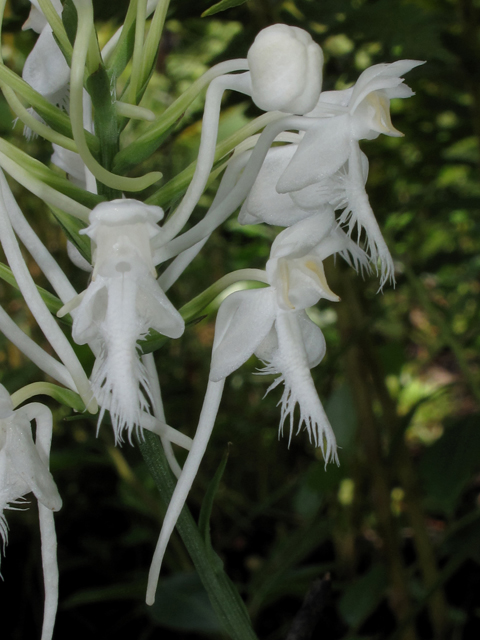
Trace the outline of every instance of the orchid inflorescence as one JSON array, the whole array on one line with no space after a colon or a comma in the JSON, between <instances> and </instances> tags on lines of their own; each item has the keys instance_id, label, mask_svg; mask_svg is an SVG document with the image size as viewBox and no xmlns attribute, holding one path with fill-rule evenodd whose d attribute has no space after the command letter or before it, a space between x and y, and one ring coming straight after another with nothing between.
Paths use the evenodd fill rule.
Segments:
<instances>
[{"instance_id":1,"label":"orchid inflorescence","mask_svg":"<svg viewBox=\"0 0 480 640\"><path fill-rule=\"evenodd\" d=\"M307 312L322 299L334 302L340 300L327 284L323 261L338 254L361 275L377 272L380 289L394 282L394 263L366 195L368 161L358 142L383 135L400 136L390 120L390 100L414 95L401 76L422 62L405 60L368 67L350 89L322 92L323 51L303 29L279 24L261 30L245 58L217 64L159 117L138 105L149 79L168 6L167 0L132 3L124 25L100 52L94 33L92 0L32 0L31 13L23 28L36 30L39 38L24 65L23 80L0 64L2 91L28 135L40 135L53 143L51 162L67 174L64 179L3 140L0 145L0 168L42 200L68 231L68 255L77 268L92 271L89 286L79 295L35 233L19 207L3 174L0 170L0 238L11 272L28 306L57 357L41 349L0 309L0 330L55 383L36 383L10 394L0 385L0 534L5 548L8 531L5 510L21 506L31 490L39 502L45 582L45 610L42 640L52 637L58 590L53 512L61 508L61 499L48 466L52 427L51 410L38 403L22 404L36 394L50 394L69 406L98 415L97 429L108 411L117 444L149 430L160 436L168 462L178 480L161 531L149 574L147 602L153 604L164 551L200 464L213 429L226 378L254 354L261 363L260 374L276 376L266 392L284 385L280 401L280 435L287 428L289 440L304 427L311 442L322 451L325 461L339 462L334 434L309 372L324 358L326 347L323 333ZM218 310L209 379L194 440L166 422L153 354L142 348L153 331L169 338L181 338L186 320L165 295L205 245L212 233L239 208L240 225L265 224L284 227L273 242L265 270L249 269L229 274L218 283L214 296L235 282L260 282L260 288L243 288L225 296ZM153 194L146 202L123 195L142 191L162 178L158 171L135 179L119 175L129 168L127 156L145 158L203 88L207 88L198 160L183 198L166 219ZM233 146L218 157L217 136L222 95L227 89L242 92L265 113L239 133ZM71 336L77 344L88 345L96 358L92 373L88 376L27 269L18 238L33 257L58 297L57 317L71 316ZM224 173L212 204L202 220L184 231L218 160ZM126 117L151 121L143 135L125 150L118 147L120 124ZM132 24L136 24L131 75L121 101L116 98L115 81L122 72ZM109 147L101 125L113 120L117 138ZM177 462L172 443L190 451L182 469ZM109 101L91 79L93 72L107 84ZM197 296L197 311L211 301L211 293ZM75 13L76 34L67 27ZM32 439L31 421L36 420L36 440ZM145 38L146 18L154 14Z\"/></svg>"}]
</instances>

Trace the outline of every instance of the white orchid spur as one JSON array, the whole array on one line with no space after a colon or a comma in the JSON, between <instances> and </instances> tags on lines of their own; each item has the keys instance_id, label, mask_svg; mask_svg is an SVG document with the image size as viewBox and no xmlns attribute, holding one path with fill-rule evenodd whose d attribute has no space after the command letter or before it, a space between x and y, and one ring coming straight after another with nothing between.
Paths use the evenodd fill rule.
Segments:
<instances>
[{"instance_id":1,"label":"white orchid spur","mask_svg":"<svg viewBox=\"0 0 480 640\"><path fill-rule=\"evenodd\" d=\"M26 505L25 496L32 491L38 501L40 527L42 542L41 550L44 575L45 595L44 617L41 640L50 640L52 636L58 600L58 571L56 557L56 537L53 513L61 508L62 502L49 468L49 457L52 434L52 414L48 408L38 403L32 403L14 411L12 401L4 386L0 384L0 534L3 544L3 553L8 539L8 527L4 510L21 509ZM36 423L36 442L33 441L31 423L34 419Z\"/></svg>"},{"instance_id":2,"label":"white orchid spur","mask_svg":"<svg viewBox=\"0 0 480 640\"><path fill-rule=\"evenodd\" d=\"M150 412L152 401L150 384L145 366L141 361L138 343L152 329L171 338L179 338L184 330L184 321L157 283L150 242L161 231L157 224L164 214L160 207L146 205L136 200L121 199L99 204L92 210L89 227L83 231L91 238L94 268L90 285L67 310L77 305L73 326L72 336L77 344L90 344L97 357L91 377L92 392L101 406L99 425L106 409L110 411L116 442L123 442L123 430L126 429L130 441L134 429L144 426L151 429Z\"/></svg>"}]
</instances>

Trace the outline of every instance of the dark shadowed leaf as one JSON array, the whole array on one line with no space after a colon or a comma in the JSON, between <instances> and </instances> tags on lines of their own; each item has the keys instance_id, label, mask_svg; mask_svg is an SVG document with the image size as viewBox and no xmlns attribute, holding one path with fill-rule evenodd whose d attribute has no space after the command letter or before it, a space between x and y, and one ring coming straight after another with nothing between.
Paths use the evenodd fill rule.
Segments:
<instances>
[{"instance_id":1,"label":"dark shadowed leaf","mask_svg":"<svg viewBox=\"0 0 480 640\"><path fill-rule=\"evenodd\" d=\"M428 506L433 509L438 509L447 514L451 514L455 508L457 500L475 469L480 469L480 459L478 453L480 449L480 416L473 415L448 427L442 437L425 452L421 461L420 472L425 487Z\"/></svg>"},{"instance_id":2,"label":"dark shadowed leaf","mask_svg":"<svg viewBox=\"0 0 480 640\"><path fill-rule=\"evenodd\" d=\"M158 586L154 606L148 608L152 618L158 625L178 630L205 633L219 633L222 629L219 624L206 592L197 573L179 573L165 579L161 579Z\"/></svg>"}]
</instances>

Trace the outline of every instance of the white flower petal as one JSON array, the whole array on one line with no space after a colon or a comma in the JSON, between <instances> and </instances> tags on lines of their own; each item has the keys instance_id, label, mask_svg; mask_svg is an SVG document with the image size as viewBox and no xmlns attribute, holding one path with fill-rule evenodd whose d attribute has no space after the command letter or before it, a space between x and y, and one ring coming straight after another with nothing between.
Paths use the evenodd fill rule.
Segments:
<instances>
[{"instance_id":1,"label":"white flower petal","mask_svg":"<svg viewBox=\"0 0 480 640\"><path fill-rule=\"evenodd\" d=\"M184 333L185 327L185 323L182 317L178 311L169 300L156 281L152 278L144 278L139 284L139 289L137 295L137 310L139 315L144 318L146 323L149 327L170 338L178 338Z\"/></svg>"},{"instance_id":2,"label":"white flower petal","mask_svg":"<svg viewBox=\"0 0 480 640\"><path fill-rule=\"evenodd\" d=\"M27 58L23 69L22 76L26 82L48 100L53 101L53 97L66 92L70 77L70 70L54 38L51 27L47 24L40 34L33 49Z\"/></svg>"},{"instance_id":3,"label":"white flower petal","mask_svg":"<svg viewBox=\"0 0 480 640\"><path fill-rule=\"evenodd\" d=\"M308 253L325 238L329 235L335 224L335 217L332 207L327 207L322 213L311 215L307 218L291 226L280 233L276 238L272 245L270 255L270 260L272 260L288 256L289 258L300 257ZM267 273L270 273L268 263L267 264Z\"/></svg>"},{"instance_id":4,"label":"white flower petal","mask_svg":"<svg viewBox=\"0 0 480 640\"><path fill-rule=\"evenodd\" d=\"M278 181L276 190L280 193L286 193L299 190L318 182L336 172L348 159L350 148L350 120L349 115L318 119L314 129L306 131L297 151Z\"/></svg>"},{"instance_id":5,"label":"white flower petal","mask_svg":"<svg viewBox=\"0 0 480 640\"><path fill-rule=\"evenodd\" d=\"M290 144L279 147L274 147L269 150L261 169L251 190L241 209L238 220L240 224L255 224L262 222L273 225L288 226L311 215L311 211L304 211L293 201L289 194L281 194L276 191L276 184L297 150L297 145Z\"/></svg>"},{"instance_id":6,"label":"white flower petal","mask_svg":"<svg viewBox=\"0 0 480 640\"><path fill-rule=\"evenodd\" d=\"M34 493L36 497L44 506L53 511L58 511L63 504L52 476L45 464L41 459L37 449L33 441L30 424L26 419L21 417L21 413L17 412L15 418L9 422L7 429L7 441L5 445L9 452L11 463L16 472Z\"/></svg>"},{"instance_id":7,"label":"white flower petal","mask_svg":"<svg viewBox=\"0 0 480 640\"><path fill-rule=\"evenodd\" d=\"M270 329L275 319L274 291L270 288L265 289L241 291L231 294L222 302L217 316L210 374L210 380L218 381L226 377L242 365L253 353Z\"/></svg>"}]
</instances>

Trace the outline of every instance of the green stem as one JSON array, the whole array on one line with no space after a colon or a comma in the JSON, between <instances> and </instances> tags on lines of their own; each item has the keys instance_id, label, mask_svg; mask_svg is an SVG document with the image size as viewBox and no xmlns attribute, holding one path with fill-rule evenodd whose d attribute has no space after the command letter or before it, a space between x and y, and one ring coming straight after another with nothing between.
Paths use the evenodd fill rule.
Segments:
<instances>
[{"instance_id":1,"label":"green stem","mask_svg":"<svg viewBox=\"0 0 480 640\"><path fill-rule=\"evenodd\" d=\"M238 594L234 593L232 584L228 577L220 568L218 563L210 563L205 544L200 534L197 526L187 507L184 507L177 521L177 528L186 546L210 599L212 605L227 634L234 640L256 640L256 636L244 609L238 601ZM163 502L168 505L174 490L176 482L170 470L159 437L146 431L144 431L144 441L139 441L140 450L159 491Z\"/></svg>"}]
</instances>

